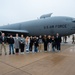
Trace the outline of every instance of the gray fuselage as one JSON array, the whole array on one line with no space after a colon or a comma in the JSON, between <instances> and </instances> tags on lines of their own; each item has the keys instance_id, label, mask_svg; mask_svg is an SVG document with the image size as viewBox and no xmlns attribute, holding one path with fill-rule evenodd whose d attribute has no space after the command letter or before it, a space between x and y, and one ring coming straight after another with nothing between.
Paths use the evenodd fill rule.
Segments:
<instances>
[{"instance_id":1,"label":"gray fuselage","mask_svg":"<svg viewBox=\"0 0 75 75\"><path fill-rule=\"evenodd\" d=\"M1 25L0 29L8 29L9 30L10 28L11 32L13 30L24 30L28 31L29 35L35 36L36 34L36 36L43 35L56 35L56 33L59 33L61 36L73 34L75 33L75 23L74 18L68 17L58 16L56 17L52 17L40 19L35 20L31 21L24 22L20 23L13 24L2 26Z\"/></svg>"}]
</instances>

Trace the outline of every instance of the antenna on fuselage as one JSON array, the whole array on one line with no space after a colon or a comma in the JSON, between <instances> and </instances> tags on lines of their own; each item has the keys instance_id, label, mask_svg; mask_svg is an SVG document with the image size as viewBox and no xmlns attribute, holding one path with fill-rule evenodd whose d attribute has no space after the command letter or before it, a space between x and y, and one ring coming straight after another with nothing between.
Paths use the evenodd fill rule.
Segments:
<instances>
[{"instance_id":1,"label":"antenna on fuselage","mask_svg":"<svg viewBox=\"0 0 75 75\"><path fill-rule=\"evenodd\" d=\"M39 17L41 18L39 19L43 19L51 17L51 15L54 13L48 13L50 14L45 14Z\"/></svg>"}]
</instances>

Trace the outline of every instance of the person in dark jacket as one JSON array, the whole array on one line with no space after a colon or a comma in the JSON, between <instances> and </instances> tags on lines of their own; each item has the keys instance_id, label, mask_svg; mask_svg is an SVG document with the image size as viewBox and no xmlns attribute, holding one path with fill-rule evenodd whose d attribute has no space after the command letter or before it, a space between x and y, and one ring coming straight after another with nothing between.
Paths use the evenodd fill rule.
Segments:
<instances>
[{"instance_id":1,"label":"person in dark jacket","mask_svg":"<svg viewBox=\"0 0 75 75\"><path fill-rule=\"evenodd\" d=\"M9 56L11 53L11 51L13 55L14 53L14 45L13 47L14 43L14 39L12 35L11 34L9 40L8 38L9 48Z\"/></svg>"},{"instance_id":2,"label":"person in dark jacket","mask_svg":"<svg viewBox=\"0 0 75 75\"><path fill-rule=\"evenodd\" d=\"M33 37L31 35L30 40L30 49L29 47L30 51L32 51L33 41Z\"/></svg>"},{"instance_id":3,"label":"person in dark jacket","mask_svg":"<svg viewBox=\"0 0 75 75\"><path fill-rule=\"evenodd\" d=\"M23 36L22 34L19 42L20 44L21 54L24 54L24 50L25 44L25 38Z\"/></svg>"},{"instance_id":4,"label":"person in dark jacket","mask_svg":"<svg viewBox=\"0 0 75 75\"><path fill-rule=\"evenodd\" d=\"M57 32L55 39L56 47L59 52L61 48L61 38Z\"/></svg>"},{"instance_id":5,"label":"person in dark jacket","mask_svg":"<svg viewBox=\"0 0 75 75\"><path fill-rule=\"evenodd\" d=\"M2 48L4 47L5 56L6 54L7 56L6 47L7 38L6 38L4 33L3 32L0 38L1 45L0 54L1 56L2 54Z\"/></svg>"},{"instance_id":6,"label":"person in dark jacket","mask_svg":"<svg viewBox=\"0 0 75 75\"><path fill-rule=\"evenodd\" d=\"M45 34L43 39L44 45L44 51L47 51L47 38Z\"/></svg>"},{"instance_id":7,"label":"person in dark jacket","mask_svg":"<svg viewBox=\"0 0 75 75\"><path fill-rule=\"evenodd\" d=\"M34 51L34 52L38 52L38 40L36 36L34 38L34 48L35 46Z\"/></svg>"},{"instance_id":8,"label":"person in dark jacket","mask_svg":"<svg viewBox=\"0 0 75 75\"><path fill-rule=\"evenodd\" d=\"M74 44L75 42L75 38L73 34L72 36L72 44Z\"/></svg>"}]
</instances>

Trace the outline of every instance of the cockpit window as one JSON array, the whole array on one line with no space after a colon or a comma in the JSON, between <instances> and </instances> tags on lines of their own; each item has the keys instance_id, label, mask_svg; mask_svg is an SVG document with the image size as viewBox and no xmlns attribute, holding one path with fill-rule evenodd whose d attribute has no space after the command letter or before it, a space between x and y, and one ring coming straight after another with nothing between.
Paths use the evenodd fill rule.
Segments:
<instances>
[{"instance_id":1,"label":"cockpit window","mask_svg":"<svg viewBox=\"0 0 75 75\"><path fill-rule=\"evenodd\" d=\"M75 23L75 18L71 21Z\"/></svg>"},{"instance_id":2,"label":"cockpit window","mask_svg":"<svg viewBox=\"0 0 75 75\"><path fill-rule=\"evenodd\" d=\"M66 18L67 21L71 21L71 22L75 23L75 18Z\"/></svg>"},{"instance_id":3,"label":"cockpit window","mask_svg":"<svg viewBox=\"0 0 75 75\"><path fill-rule=\"evenodd\" d=\"M74 21L71 21L75 23L75 19Z\"/></svg>"}]
</instances>

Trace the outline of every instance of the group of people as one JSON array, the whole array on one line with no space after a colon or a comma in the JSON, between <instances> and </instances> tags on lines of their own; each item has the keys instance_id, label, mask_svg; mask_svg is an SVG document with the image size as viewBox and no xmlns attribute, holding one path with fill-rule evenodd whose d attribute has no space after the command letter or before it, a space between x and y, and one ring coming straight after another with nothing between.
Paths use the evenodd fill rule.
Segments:
<instances>
[{"instance_id":1,"label":"group of people","mask_svg":"<svg viewBox=\"0 0 75 75\"><path fill-rule=\"evenodd\" d=\"M9 55L12 54L20 54L18 53L24 54L25 50L27 52L25 53L34 52L39 52L37 51L41 52L42 51L42 47L44 43L44 51L46 52L47 51L51 51L51 49L54 53L55 49L60 52L61 48L61 38L59 34L57 32L56 36L52 36L48 35L47 37L45 34L42 38L41 34L39 37L33 36L35 37L30 36L32 37L27 36L26 39L22 34L20 38L17 33L15 37L14 38L11 34L9 38L6 37L4 33L3 32L0 38L1 47L0 48L1 48L0 51L0 55L2 55L2 48L4 48L5 55L7 55L6 47L6 43L10 44L9 45Z\"/></svg>"}]
</instances>

